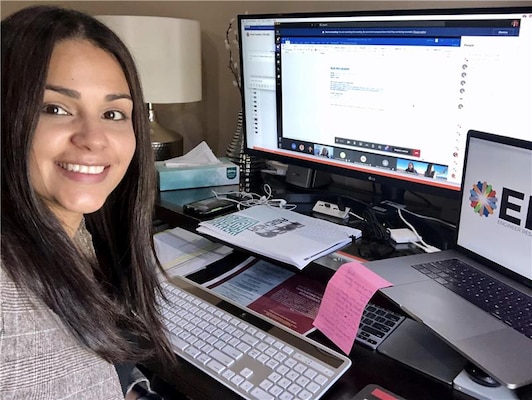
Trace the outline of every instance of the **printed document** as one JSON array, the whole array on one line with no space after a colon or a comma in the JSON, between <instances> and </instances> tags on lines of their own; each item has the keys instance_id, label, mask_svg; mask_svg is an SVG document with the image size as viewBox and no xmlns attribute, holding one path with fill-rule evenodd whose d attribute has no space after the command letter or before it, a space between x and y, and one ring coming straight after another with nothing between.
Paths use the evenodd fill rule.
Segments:
<instances>
[{"instance_id":1,"label":"printed document","mask_svg":"<svg viewBox=\"0 0 532 400\"><path fill-rule=\"evenodd\" d=\"M299 273L293 272L268 262L252 257L222 279L203 284L217 293L265 316L301 334L305 335L315 330L313 322L317 314L325 287L325 283Z\"/></svg>"},{"instance_id":2,"label":"printed document","mask_svg":"<svg viewBox=\"0 0 532 400\"><path fill-rule=\"evenodd\" d=\"M266 205L258 205L200 223L197 231L203 234L209 235L230 244L295 266L301 270L312 261L349 244L351 240L361 236L360 230L304 215L288 210Z\"/></svg>"},{"instance_id":3,"label":"printed document","mask_svg":"<svg viewBox=\"0 0 532 400\"><path fill-rule=\"evenodd\" d=\"M154 235L154 240L156 253L162 266L170 276L186 276L192 273L205 268L210 264L223 258L232 252L231 248L209 240L192 232L176 227L177 228L166 230Z\"/></svg>"}]
</instances>

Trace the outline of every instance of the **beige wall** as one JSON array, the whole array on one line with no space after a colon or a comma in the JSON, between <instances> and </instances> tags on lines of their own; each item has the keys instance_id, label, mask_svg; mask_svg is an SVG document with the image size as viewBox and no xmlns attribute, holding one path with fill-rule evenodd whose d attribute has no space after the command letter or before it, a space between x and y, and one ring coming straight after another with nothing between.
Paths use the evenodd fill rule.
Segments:
<instances>
[{"instance_id":1,"label":"beige wall","mask_svg":"<svg viewBox=\"0 0 532 400\"><path fill-rule=\"evenodd\" d=\"M183 105L161 105L157 106L160 122L165 126L182 133L186 152L204 139L217 155L223 155L232 137L240 104L239 93L232 84L232 76L226 66L228 54L224 46L224 36L229 20L240 13L271 13L313 11L330 11L390 9L507 6L532 6L532 1L349 1L271 1L51 1L46 4L57 4L81 10L93 14L117 14L163 16L195 19L200 22L202 34L203 92L203 100L198 103ZM0 1L2 18L27 5L46 2L32 1Z\"/></svg>"}]
</instances>

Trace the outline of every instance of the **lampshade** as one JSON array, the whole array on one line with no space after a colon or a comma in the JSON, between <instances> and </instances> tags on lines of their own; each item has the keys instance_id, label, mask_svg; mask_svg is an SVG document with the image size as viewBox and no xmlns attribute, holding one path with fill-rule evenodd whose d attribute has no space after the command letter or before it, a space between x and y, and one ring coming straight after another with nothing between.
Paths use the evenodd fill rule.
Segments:
<instances>
[{"instance_id":1,"label":"lampshade","mask_svg":"<svg viewBox=\"0 0 532 400\"><path fill-rule=\"evenodd\" d=\"M202 100L201 63L201 44L200 25L198 21L187 19L165 17L143 16L101 15L95 17L114 31L128 47L134 58L139 72L146 103L185 103L198 101Z\"/></svg>"},{"instance_id":2,"label":"lampshade","mask_svg":"<svg viewBox=\"0 0 532 400\"><path fill-rule=\"evenodd\" d=\"M167 17L145 16L101 15L94 16L114 31L129 49L135 61L140 76L145 102L149 104L149 113L153 147L156 160L162 160L181 155L183 151L183 137L177 133L164 128L158 123L152 103L186 103L200 101L202 97L201 64L201 34L199 22L194 20Z\"/></svg>"}]
</instances>

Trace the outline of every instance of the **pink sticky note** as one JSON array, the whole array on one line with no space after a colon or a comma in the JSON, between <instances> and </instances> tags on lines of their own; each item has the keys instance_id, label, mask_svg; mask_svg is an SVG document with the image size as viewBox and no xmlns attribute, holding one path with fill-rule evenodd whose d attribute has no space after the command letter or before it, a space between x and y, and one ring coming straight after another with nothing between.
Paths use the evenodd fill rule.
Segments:
<instances>
[{"instance_id":1,"label":"pink sticky note","mask_svg":"<svg viewBox=\"0 0 532 400\"><path fill-rule=\"evenodd\" d=\"M330 280L327 286L316 318L313 324L342 350L346 354L350 354L358 329L363 311L371 298L378 289L393 285L356 261L344 264L340 267Z\"/></svg>"}]
</instances>

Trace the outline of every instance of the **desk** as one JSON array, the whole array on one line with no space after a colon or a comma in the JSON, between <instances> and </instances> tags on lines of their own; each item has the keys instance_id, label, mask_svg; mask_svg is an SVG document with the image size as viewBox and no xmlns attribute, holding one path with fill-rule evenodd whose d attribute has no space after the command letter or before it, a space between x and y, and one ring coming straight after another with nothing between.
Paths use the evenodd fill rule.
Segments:
<instances>
[{"instance_id":1,"label":"desk","mask_svg":"<svg viewBox=\"0 0 532 400\"><path fill-rule=\"evenodd\" d=\"M368 384L377 384L409 400L422 399L471 399L471 397L452 389L450 385L436 380L376 351L371 350L357 343L350 355L353 365L322 399L346 400L350 399ZM150 370L157 374L160 379L157 385L157 390L168 399L188 398L193 399L237 399L241 397L180 358L177 371L171 376L159 365L146 365ZM193 230L199 221L182 213L181 206L191 200L188 193L167 193L159 200L156 210L156 217L168 223L170 227L177 226ZM201 283L209 279L211 274L215 276L230 268L236 261L230 259L213 267L190 276L190 278ZM311 273L325 279L330 278L334 271L316 264L312 264L299 273ZM371 300L393 310L399 311L383 297L378 294ZM318 331L311 334L312 338L334 348L332 343ZM208 198L210 191L206 190L199 195ZM236 251L232 257L244 256Z\"/></svg>"}]
</instances>

